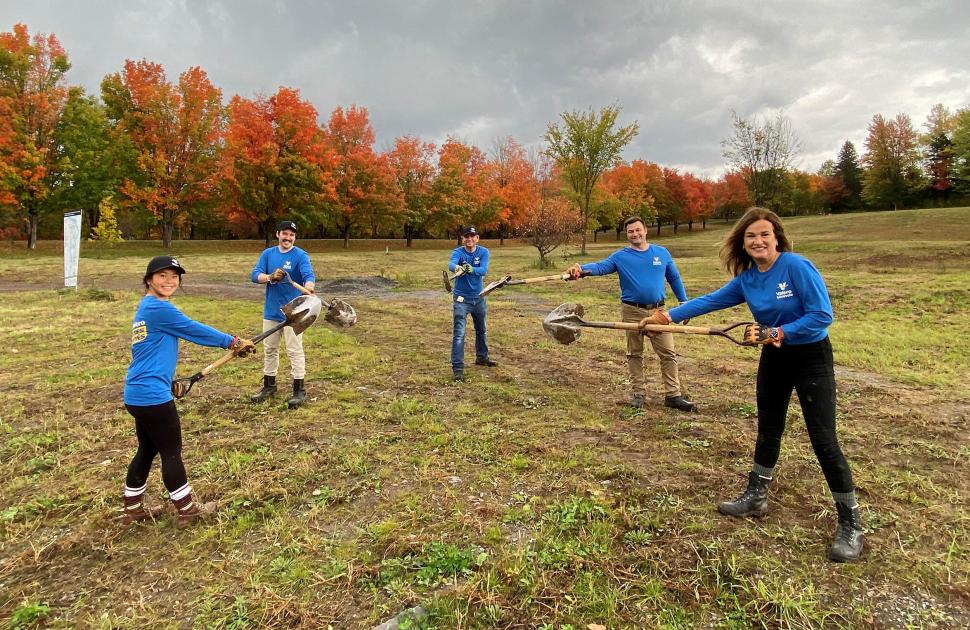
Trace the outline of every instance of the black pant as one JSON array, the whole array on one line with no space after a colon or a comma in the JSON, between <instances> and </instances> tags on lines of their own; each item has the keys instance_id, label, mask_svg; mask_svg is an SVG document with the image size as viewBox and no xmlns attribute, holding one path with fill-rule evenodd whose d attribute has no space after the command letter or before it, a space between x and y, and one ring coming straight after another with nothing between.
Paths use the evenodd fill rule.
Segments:
<instances>
[{"instance_id":1,"label":"black pant","mask_svg":"<svg viewBox=\"0 0 970 630\"><path fill-rule=\"evenodd\" d=\"M138 446L137 450L128 467L126 485L132 488L139 488L146 484L152 463L156 455L161 455L162 475L164 484L169 493L177 490L187 484L187 476L182 457L182 445L180 421L174 401L170 401L159 405L143 406L126 405L126 409L134 417Z\"/></svg>"},{"instance_id":2,"label":"black pant","mask_svg":"<svg viewBox=\"0 0 970 630\"><path fill-rule=\"evenodd\" d=\"M767 468L773 468L777 462L792 390L797 392L810 440L831 492L846 493L854 490L850 468L838 442L835 420L836 400L836 388L831 344L827 337L819 342L801 345L764 346L761 354L757 379L758 431L754 462Z\"/></svg>"}]
</instances>

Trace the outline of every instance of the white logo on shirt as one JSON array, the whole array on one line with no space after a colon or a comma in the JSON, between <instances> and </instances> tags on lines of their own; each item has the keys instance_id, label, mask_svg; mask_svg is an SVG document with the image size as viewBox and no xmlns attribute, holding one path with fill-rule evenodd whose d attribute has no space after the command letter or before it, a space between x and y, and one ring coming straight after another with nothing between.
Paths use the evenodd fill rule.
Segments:
<instances>
[{"instance_id":1,"label":"white logo on shirt","mask_svg":"<svg viewBox=\"0 0 970 630\"><path fill-rule=\"evenodd\" d=\"M776 299L781 299L786 298L793 297L793 291L787 288L789 283L785 282L781 282L777 285L779 290L776 293Z\"/></svg>"},{"instance_id":2,"label":"white logo on shirt","mask_svg":"<svg viewBox=\"0 0 970 630\"><path fill-rule=\"evenodd\" d=\"M283 267L285 270L289 270L292 269L291 261L290 260L286 260L284 263Z\"/></svg>"},{"instance_id":3,"label":"white logo on shirt","mask_svg":"<svg viewBox=\"0 0 970 630\"><path fill-rule=\"evenodd\" d=\"M480 263L480 257L474 257L473 261L473 265L477 267Z\"/></svg>"},{"instance_id":4,"label":"white logo on shirt","mask_svg":"<svg viewBox=\"0 0 970 630\"><path fill-rule=\"evenodd\" d=\"M659 257L655 256L653 259L653 265L658 266L662 264Z\"/></svg>"}]
</instances>

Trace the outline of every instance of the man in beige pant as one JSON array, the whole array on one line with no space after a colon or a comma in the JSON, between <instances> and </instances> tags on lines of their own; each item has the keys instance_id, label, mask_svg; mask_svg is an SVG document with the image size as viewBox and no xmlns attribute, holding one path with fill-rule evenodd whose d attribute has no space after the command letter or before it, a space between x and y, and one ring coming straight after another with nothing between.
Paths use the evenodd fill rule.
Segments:
<instances>
[{"instance_id":1,"label":"man in beige pant","mask_svg":"<svg viewBox=\"0 0 970 630\"><path fill-rule=\"evenodd\" d=\"M629 246L615 252L602 261L583 265L575 264L567 270L571 277L578 278L585 272L595 276L618 273L621 291L621 317L624 322L638 322L665 303L666 284L670 285L679 302L687 301L686 291L678 271L667 249L647 242L645 225L641 217L630 217L624 221ZM682 411L696 411L696 404L684 398L679 379L677 358L672 333L648 334L653 349L660 359L665 394L664 405ZM630 405L637 410L643 406L646 395L643 371L643 336L638 332L627 332L627 359L633 393Z\"/></svg>"},{"instance_id":2,"label":"man in beige pant","mask_svg":"<svg viewBox=\"0 0 970 630\"><path fill-rule=\"evenodd\" d=\"M308 254L296 245L297 227L293 221L285 220L279 223L277 233L278 245L264 249L251 274L251 282L266 285L263 320L263 332L286 320L280 308L302 293L290 284L290 280L313 292L315 282L315 275ZM296 336L290 327L285 327L264 340L264 372L262 389L250 397L252 402L261 402L274 395L277 390L276 378L279 366L279 350L282 338L289 359L293 381L293 394L287 403L290 409L298 408L304 403L306 396L305 385L306 365L301 334Z\"/></svg>"}]
</instances>

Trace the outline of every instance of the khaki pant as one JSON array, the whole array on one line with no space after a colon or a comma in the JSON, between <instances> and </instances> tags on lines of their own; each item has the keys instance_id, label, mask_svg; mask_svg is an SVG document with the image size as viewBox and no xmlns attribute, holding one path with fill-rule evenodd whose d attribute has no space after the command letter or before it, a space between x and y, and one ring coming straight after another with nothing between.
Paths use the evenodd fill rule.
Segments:
<instances>
[{"instance_id":1,"label":"khaki pant","mask_svg":"<svg viewBox=\"0 0 970 630\"><path fill-rule=\"evenodd\" d=\"M281 330L265 338L263 342L264 350L264 376L276 376L279 368L279 350L282 336L286 351L290 362L292 379L304 379L306 374L305 361L302 339L302 333L296 336L291 327L287 326ZM263 319L263 328L264 332L278 325L280 322Z\"/></svg>"},{"instance_id":2,"label":"khaki pant","mask_svg":"<svg viewBox=\"0 0 970 630\"><path fill-rule=\"evenodd\" d=\"M678 366L672 333L660 333L652 336L646 336L650 341L654 351L660 359L661 373L665 392L665 396L678 396L682 394L679 378ZM636 331L627 331L627 350L626 354L633 393L646 394L644 378L643 358L644 342L645 336ZM625 304L621 304L621 319L625 322L638 322L654 311L643 309Z\"/></svg>"}]
</instances>

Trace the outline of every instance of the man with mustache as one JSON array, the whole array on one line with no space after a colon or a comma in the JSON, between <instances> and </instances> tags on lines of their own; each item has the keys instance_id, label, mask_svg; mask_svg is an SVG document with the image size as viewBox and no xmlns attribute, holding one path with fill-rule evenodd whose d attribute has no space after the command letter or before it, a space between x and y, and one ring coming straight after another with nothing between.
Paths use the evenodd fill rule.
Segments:
<instances>
[{"instance_id":1,"label":"man with mustache","mask_svg":"<svg viewBox=\"0 0 970 630\"><path fill-rule=\"evenodd\" d=\"M280 222L276 234L279 244L263 251L251 274L252 283L267 284L264 305L263 332L286 320L280 307L302 294L287 281L287 276L312 292L314 288L315 276L307 251L295 246L297 227L293 221L285 220ZM306 372L302 334L295 334L290 327L285 327L280 331L264 339L264 373L262 389L250 398L252 402L260 402L274 395L277 390L276 378L279 366L279 350L282 338L290 362L293 381L293 394L287 405L292 410L302 405L306 396L304 381Z\"/></svg>"}]
</instances>

